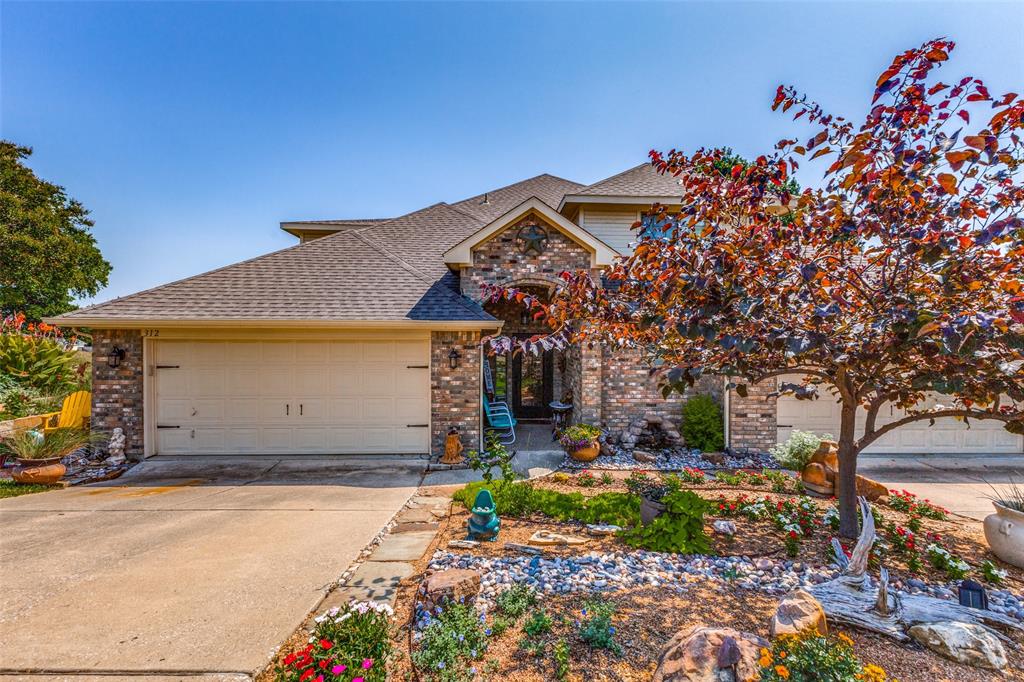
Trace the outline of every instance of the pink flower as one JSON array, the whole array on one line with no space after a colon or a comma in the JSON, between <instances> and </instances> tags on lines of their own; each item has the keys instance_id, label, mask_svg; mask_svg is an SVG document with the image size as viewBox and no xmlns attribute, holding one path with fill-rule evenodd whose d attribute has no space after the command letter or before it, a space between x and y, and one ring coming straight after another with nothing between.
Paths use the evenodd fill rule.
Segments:
<instances>
[{"instance_id":1,"label":"pink flower","mask_svg":"<svg viewBox=\"0 0 1024 682\"><path fill-rule=\"evenodd\" d=\"M358 678L353 678L352 682L364 682L364 678L362 677L356 677Z\"/></svg>"},{"instance_id":2,"label":"pink flower","mask_svg":"<svg viewBox=\"0 0 1024 682\"><path fill-rule=\"evenodd\" d=\"M372 667L373 663L372 659L365 659L362 663L362 667L364 670L368 670Z\"/></svg>"},{"instance_id":3,"label":"pink flower","mask_svg":"<svg viewBox=\"0 0 1024 682\"><path fill-rule=\"evenodd\" d=\"M332 668L331 672L335 675L339 675L344 672L348 667L344 665L337 665Z\"/></svg>"}]
</instances>

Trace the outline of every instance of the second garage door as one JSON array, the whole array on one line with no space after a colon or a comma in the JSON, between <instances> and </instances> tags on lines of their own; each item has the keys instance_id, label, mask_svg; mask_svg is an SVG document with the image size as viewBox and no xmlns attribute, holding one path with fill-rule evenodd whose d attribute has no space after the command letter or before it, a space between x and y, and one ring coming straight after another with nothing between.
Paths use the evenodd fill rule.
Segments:
<instances>
[{"instance_id":1,"label":"second garage door","mask_svg":"<svg viewBox=\"0 0 1024 682\"><path fill-rule=\"evenodd\" d=\"M370 453L421 454L428 453L430 408L429 347L428 340L357 341L158 341L153 344L155 452L159 454L350 454Z\"/></svg>"},{"instance_id":2,"label":"second garage door","mask_svg":"<svg viewBox=\"0 0 1024 682\"><path fill-rule=\"evenodd\" d=\"M866 449L867 453L944 454L992 454L1024 452L1024 437L1006 431L1001 422L990 420L972 420L969 426L954 418L936 419L933 427L926 421L915 422L886 433ZM790 396L779 397L777 406L778 442L784 442L794 429L835 436L839 434L840 410L838 403L827 392L818 400L798 400ZM902 411L886 406L878 416L879 426L906 416ZM860 410L858 416L858 434L862 430L864 411ZM937 402L934 398L921 407L933 407ZM798 376L788 380L799 381Z\"/></svg>"}]
</instances>

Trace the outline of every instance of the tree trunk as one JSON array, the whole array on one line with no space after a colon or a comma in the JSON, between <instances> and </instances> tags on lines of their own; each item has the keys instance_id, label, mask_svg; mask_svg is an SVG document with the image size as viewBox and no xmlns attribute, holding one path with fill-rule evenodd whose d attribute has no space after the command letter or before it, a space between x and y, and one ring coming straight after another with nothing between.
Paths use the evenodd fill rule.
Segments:
<instances>
[{"instance_id":1,"label":"tree trunk","mask_svg":"<svg viewBox=\"0 0 1024 682\"><path fill-rule=\"evenodd\" d=\"M856 438L856 405L849 405L844 402L841 413L840 433L838 443L839 481L838 492L840 516L840 524L839 535L848 539L858 538L859 530L857 516L856 469L857 451L855 446Z\"/></svg>"}]
</instances>

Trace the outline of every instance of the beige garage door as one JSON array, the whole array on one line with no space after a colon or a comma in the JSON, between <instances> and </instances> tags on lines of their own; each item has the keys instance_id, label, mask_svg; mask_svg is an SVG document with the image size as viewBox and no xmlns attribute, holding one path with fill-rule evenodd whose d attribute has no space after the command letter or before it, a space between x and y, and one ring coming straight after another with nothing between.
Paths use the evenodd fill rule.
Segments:
<instances>
[{"instance_id":1,"label":"beige garage door","mask_svg":"<svg viewBox=\"0 0 1024 682\"><path fill-rule=\"evenodd\" d=\"M371 453L422 454L429 451L429 342L425 340L353 341L160 341L153 346L156 453L163 454L350 454Z\"/></svg>"},{"instance_id":2,"label":"beige garage door","mask_svg":"<svg viewBox=\"0 0 1024 682\"><path fill-rule=\"evenodd\" d=\"M933 427L926 420L898 428L884 435L864 451L870 453L930 454L995 454L1024 452L1024 437L1006 432L1001 422L972 420L969 427L963 422L952 418L936 419ZM822 434L827 433L837 436L839 431L840 409L836 401L826 394L824 398L808 401L787 396L779 398L777 415L778 442L784 442L794 429ZM878 418L879 425L896 420L906 415L901 410L885 406ZM858 433L863 425L863 409L858 416ZM935 406L937 399L931 399L928 406Z\"/></svg>"}]
</instances>

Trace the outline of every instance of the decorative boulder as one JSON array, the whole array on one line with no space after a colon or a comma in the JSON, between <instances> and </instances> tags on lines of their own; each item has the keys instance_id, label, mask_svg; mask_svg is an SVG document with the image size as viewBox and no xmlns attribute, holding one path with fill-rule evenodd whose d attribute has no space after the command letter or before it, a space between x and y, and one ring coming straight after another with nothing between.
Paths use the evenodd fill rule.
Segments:
<instances>
[{"instance_id":1,"label":"decorative boulder","mask_svg":"<svg viewBox=\"0 0 1024 682\"><path fill-rule=\"evenodd\" d=\"M481 583L481 574L477 571L462 569L451 569L434 573L426 578L421 588L422 593L421 602L426 609L431 610L450 601L456 602L473 600L479 592Z\"/></svg>"},{"instance_id":2,"label":"decorative boulder","mask_svg":"<svg viewBox=\"0 0 1024 682\"><path fill-rule=\"evenodd\" d=\"M720 519L714 521L712 525L714 532L722 535L731 536L735 535L737 531L735 523L730 520Z\"/></svg>"},{"instance_id":3,"label":"decorative boulder","mask_svg":"<svg viewBox=\"0 0 1024 682\"><path fill-rule=\"evenodd\" d=\"M887 496L889 492L886 486L873 480L857 474L856 479L856 487L857 495L866 498L869 502L874 502L883 497Z\"/></svg>"},{"instance_id":4,"label":"decorative boulder","mask_svg":"<svg viewBox=\"0 0 1024 682\"><path fill-rule=\"evenodd\" d=\"M635 461L642 463L653 463L657 461L657 457L653 454L644 450L637 449L633 451L633 457Z\"/></svg>"},{"instance_id":5,"label":"decorative boulder","mask_svg":"<svg viewBox=\"0 0 1024 682\"><path fill-rule=\"evenodd\" d=\"M741 680L757 679L760 669L758 662L761 648L770 647L769 643L758 636L729 628L698 627L682 630L670 640L661 653L652 682L737 682Z\"/></svg>"},{"instance_id":6,"label":"decorative boulder","mask_svg":"<svg viewBox=\"0 0 1024 682\"><path fill-rule=\"evenodd\" d=\"M808 463L802 471L800 476L804 485L809 491L825 496L831 496L837 493L839 483L838 444L833 441L822 441L818 449L811 457ZM862 496L873 502L888 494L888 489L883 485L865 477L856 475L856 488L858 496Z\"/></svg>"},{"instance_id":7,"label":"decorative boulder","mask_svg":"<svg viewBox=\"0 0 1024 682\"><path fill-rule=\"evenodd\" d=\"M915 625L909 629L909 635L924 646L945 657L970 666L1001 670L1007 666L1007 658L1002 643L987 629L976 624L949 621Z\"/></svg>"},{"instance_id":8,"label":"decorative boulder","mask_svg":"<svg viewBox=\"0 0 1024 682\"><path fill-rule=\"evenodd\" d=\"M704 460L716 466L723 466L725 462L725 455L721 452L705 452L700 455Z\"/></svg>"},{"instance_id":9,"label":"decorative boulder","mask_svg":"<svg viewBox=\"0 0 1024 682\"><path fill-rule=\"evenodd\" d=\"M812 628L822 635L826 635L828 631L825 613L820 603L810 594L803 590L796 590L784 596L778 605L776 611L769 624L770 634L774 638L784 634L796 634Z\"/></svg>"}]
</instances>

